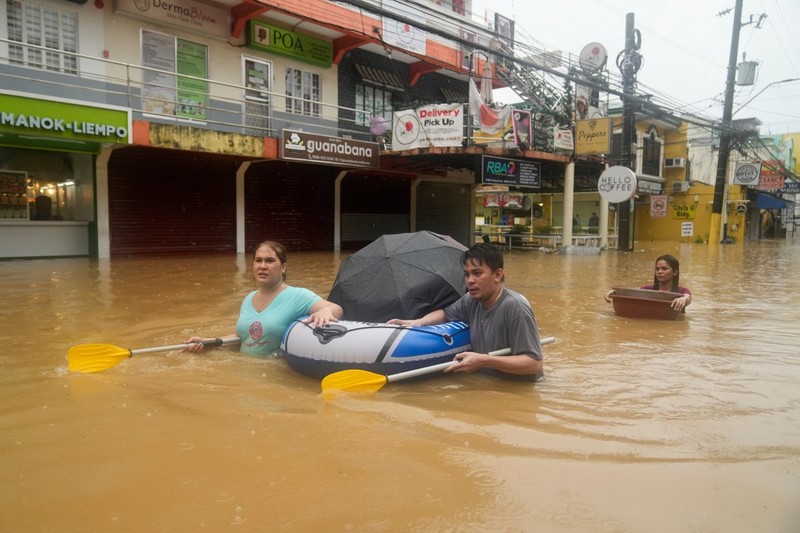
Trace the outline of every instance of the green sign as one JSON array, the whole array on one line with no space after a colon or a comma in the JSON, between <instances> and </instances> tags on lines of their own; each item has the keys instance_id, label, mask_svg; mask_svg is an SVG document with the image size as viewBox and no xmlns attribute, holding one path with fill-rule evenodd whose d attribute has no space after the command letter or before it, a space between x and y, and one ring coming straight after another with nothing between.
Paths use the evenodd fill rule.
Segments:
<instances>
[{"instance_id":1,"label":"green sign","mask_svg":"<svg viewBox=\"0 0 800 533\"><path fill-rule=\"evenodd\" d=\"M104 108L65 102L32 98L4 93L0 93L0 135L36 137L76 141L129 144L131 136L130 127L130 110Z\"/></svg>"},{"instance_id":2,"label":"green sign","mask_svg":"<svg viewBox=\"0 0 800 533\"><path fill-rule=\"evenodd\" d=\"M251 20L248 26L247 46L252 48L277 54L325 68L329 68L332 63L333 48L331 43L258 21Z\"/></svg>"},{"instance_id":3,"label":"green sign","mask_svg":"<svg viewBox=\"0 0 800 533\"><path fill-rule=\"evenodd\" d=\"M177 96L176 115L181 117L206 120L207 96L208 87L205 81L186 77L180 75L177 79ZM207 46L177 38L177 72L198 78L208 78L207 57Z\"/></svg>"}]
</instances>

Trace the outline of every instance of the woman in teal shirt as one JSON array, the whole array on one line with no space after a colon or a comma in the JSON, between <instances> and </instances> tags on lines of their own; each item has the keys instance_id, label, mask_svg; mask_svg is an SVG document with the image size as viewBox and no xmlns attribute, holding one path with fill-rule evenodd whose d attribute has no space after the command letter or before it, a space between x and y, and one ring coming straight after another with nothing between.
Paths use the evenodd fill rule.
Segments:
<instances>
[{"instance_id":1,"label":"woman in teal shirt","mask_svg":"<svg viewBox=\"0 0 800 533\"><path fill-rule=\"evenodd\" d=\"M279 351L281 339L285 330L291 322L304 315L310 315L303 321L313 327L337 321L343 314L342 308L337 304L327 301L308 289L286 285L286 248L279 243L272 241L264 241L256 247L253 259L253 276L259 288L244 297L236 327L236 334L223 337L222 341L237 339L240 343L240 350L251 355L262 357L275 354ZM214 339L193 337L186 342L194 344L186 351L201 352L204 346L202 342Z\"/></svg>"}]
</instances>

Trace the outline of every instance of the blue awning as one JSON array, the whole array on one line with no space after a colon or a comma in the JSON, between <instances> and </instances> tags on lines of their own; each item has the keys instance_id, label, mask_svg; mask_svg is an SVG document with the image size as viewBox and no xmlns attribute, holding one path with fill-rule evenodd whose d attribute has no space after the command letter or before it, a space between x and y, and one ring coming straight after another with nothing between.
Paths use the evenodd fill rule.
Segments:
<instances>
[{"instance_id":1,"label":"blue awning","mask_svg":"<svg viewBox=\"0 0 800 533\"><path fill-rule=\"evenodd\" d=\"M786 208L786 201L782 199L763 193L757 193L755 201L755 209L782 209Z\"/></svg>"}]
</instances>

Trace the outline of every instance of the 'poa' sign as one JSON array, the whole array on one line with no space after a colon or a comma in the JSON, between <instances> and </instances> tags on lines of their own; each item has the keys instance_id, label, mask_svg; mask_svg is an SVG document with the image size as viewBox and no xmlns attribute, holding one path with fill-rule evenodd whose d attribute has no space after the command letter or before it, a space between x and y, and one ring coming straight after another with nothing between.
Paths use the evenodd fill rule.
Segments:
<instances>
[{"instance_id":1,"label":"'poa' sign","mask_svg":"<svg viewBox=\"0 0 800 533\"><path fill-rule=\"evenodd\" d=\"M598 191L600 195L610 203L618 203L629 200L634 194L637 188L637 179L635 173L629 168L622 166L612 166L605 170L600 176L598 180Z\"/></svg>"}]
</instances>

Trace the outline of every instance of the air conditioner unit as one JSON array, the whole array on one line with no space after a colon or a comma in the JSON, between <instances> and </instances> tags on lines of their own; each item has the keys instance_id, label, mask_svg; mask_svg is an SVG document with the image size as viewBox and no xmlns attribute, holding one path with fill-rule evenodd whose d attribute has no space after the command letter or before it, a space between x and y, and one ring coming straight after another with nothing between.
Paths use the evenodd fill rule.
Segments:
<instances>
[{"instance_id":1,"label":"air conditioner unit","mask_svg":"<svg viewBox=\"0 0 800 533\"><path fill-rule=\"evenodd\" d=\"M680 181L672 183L672 193L685 193L689 191L690 183L686 181Z\"/></svg>"},{"instance_id":2,"label":"air conditioner unit","mask_svg":"<svg viewBox=\"0 0 800 533\"><path fill-rule=\"evenodd\" d=\"M684 168L686 164L685 158L665 158L665 168Z\"/></svg>"}]
</instances>

